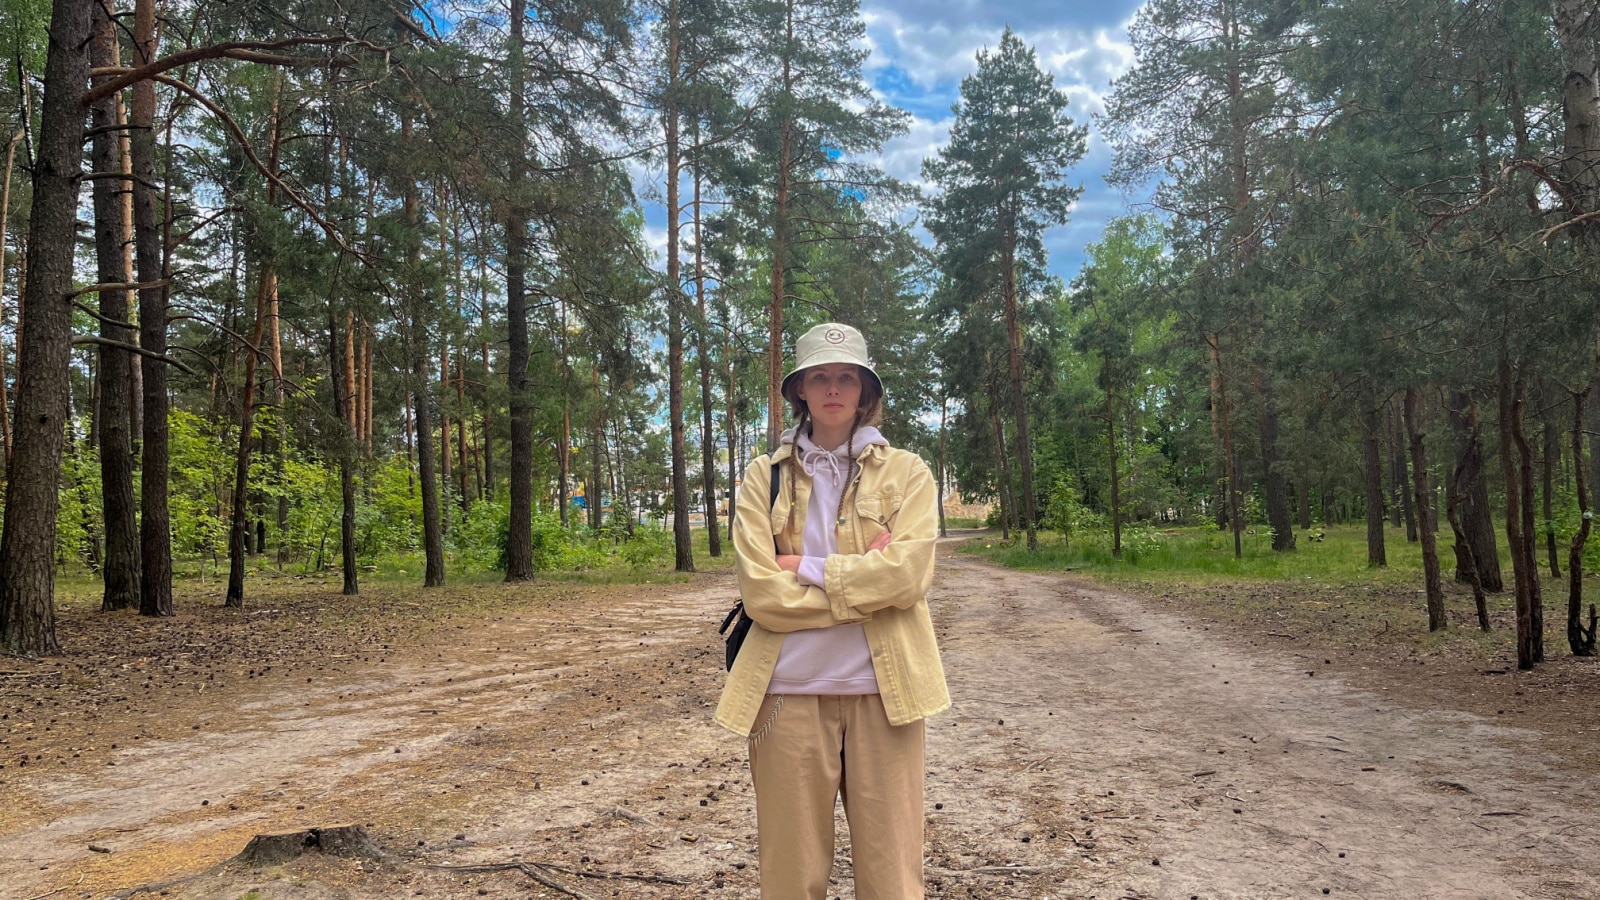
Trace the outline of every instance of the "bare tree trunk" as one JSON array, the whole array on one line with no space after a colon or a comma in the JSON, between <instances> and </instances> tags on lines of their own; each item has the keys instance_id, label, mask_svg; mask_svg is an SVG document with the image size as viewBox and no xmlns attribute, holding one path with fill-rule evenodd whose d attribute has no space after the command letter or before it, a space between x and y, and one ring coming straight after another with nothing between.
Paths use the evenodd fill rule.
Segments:
<instances>
[{"instance_id":1,"label":"bare tree trunk","mask_svg":"<svg viewBox=\"0 0 1600 900\"><path fill-rule=\"evenodd\" d=\"M153 355L141 357L143 431L140 489L141 517L141 615L173 616L171 535L168 497L169 469L167 366L154 356L167 353L168 287L141 288L138 293L140 346ZM153 81L142 81L131 86L129 116L135 251L137 279L140 283L157 283L166 275L171 216L158 212L156 192L155 89ZM132 65L139 66L155 61L157 51L156 0L136 0ZM171 144L171 126L169 122L166 140Z\"/></svg>"},{"instance_id":2,"label":"bare tree trunk","mask_svg":"<svg viewBox=\"0 0 1600 900\"><path fill-rule=\"evenodd\" d=\"M998 497L1003 540L1010 541L1014 514L1010 487L1011 483L1003 424L999 412L991 406L990 413L990 422L995 441L997 469L999 474Z\"/></svg>"},{"instance_id":3,"label":"bare tree trunk","mask_svg":"<svg viewBox=\"0 0 1600 900\"><path fill-rule=\"evenodd\" d=\"M709 351L709 319L707 310L702 211L703 166L697 163L694 168L693 220L694 226L696 295L699 313L696 334L696 350L699 361L702 418L701 427L701 456L703 501L705 510L709 556L716 558L722 555L720 538L712 395L712 362Z\"/></svg>"},{"instance_id":4,"label":"bare tree trunk","mask_svg":"<svg viewBox=\"0 0 1600 900\"><path fill-rule=\"evenodd\" d=\"M768 379L766 452L771 453L777 450L782 426L783 328L786 294L785 268L788 252L788 206L795 125L787 115L781 120L779 147L774 192L774 213L772 228L770 296L768 314ZM789 54L785 53L781 68L782 96L791 96L793 91L793 75ZM792 46L794 39L794 4L789 2L786 6L786 46Z\"/></svg>"},{"instance_id":5,"label":"bare tree trunk","mask_svg":"<svg viewBox=\"0 0 1600 900\"><path fill-rule=\"evenodd\" d=\"M1466 394L1456 394L1450 406L1449 417L1458 438L1458 450L1455 463L1446 485L1446 512L1455 537L1455 549L1457 560L1457 580L1466 580L1472 587L1480 630L1488 632L1490 628L1483 575L1486 567L1477 557L1477 546L1467 530L1461 512L1472 496L1471 482L1475 479L1482 483L1482 463L1479 436L1479 421L1475 404Z\"/></svg>"},{"instance_id":6,"label":"bare tree trunk","mask_svg":"<svg viewBox=\"0 0 1600 900\"><path fill-rule=\"evenodd\" d=\"M602 525L603 501L603 455L605 443L606 420L598 365L592 369L593 376L594 416L590 441L591 473L586 496L590 529L598 532Z\"/></svg>"},{"instance_id":7,"label":"bare tree trunk","mask_svg":"<svg viewBox=\"0 0 1600 900\"><path fill-rule=\"evenodd\" d=\"M229 576L225 599L225 607L243 607L246 557L250 537L248 531L249 468L254 438L256 373L272 297L276 294L276 271L263 246L256 246L256 252L264 254L259 266L256 306L249 344L245 349L244 378L241 390L240 426L236 461L229 543ZM279 110L282 76L275 72L269 130L271 136L267 163L269 172L277 172L282 131ZM275 207L276 188L269 181L266 200L269 209Z\"/></svg>"},{"instance_id":8,"label":"bare tree trunk","mask_svg":"<svg viewBox=\"0 0 1600 900\"><path fill-rule=\"evenodd\" d=\"M528 238L527 212L520 200L508 206L506 229L506 275L508 342L508 376L510 427L510 500L505 581L526 581L534 577L532 534L532 403L529 393L528 369L530 358L526 287L526 274ZM523 137L526 96L524 49L524 26L527 13L526 0L511 0L509 25L511 44L508 61L510 81L510 123L518 142L510 163L508 188L514 198L521 191L527 165L520 144Z\"/></svg>"},{"instance_id":9,"label":"bare tree trunk","mask_svg":"<svg viewBox=\"0 0 1600 900\"><path fill-rule=\"evenodd\" d=\"M353 413L354 404L353 387L349 381L349 368L342 364L340 349L342 343L338 331L338 318L330 303L327 320L329 360L340 431L337 438L336 450L338 457L341 497L341 530L342 594L349 596L358 595L359 589L355 528L356 510L356 497L354 471L358 442Z\"/></svg>"},{"instance_id":10,"label":"bare tree trunk","mask_svg":"<svg viewBox=\"0 0 1600 900\"><path fill-rule=\"evenodd\" d=\"M1103 355L1103 379L1105 399L1106 433L1110 475L1110 507L1113 539L1112 554L1114 558L1121 558L1121 521L1119 479L1117 463L1116 420L1114 400L1111 386L1110 357L1108 353Z\"/></svg>"},{"instance_id":11,"label":"bare tree trunk","mask_svg":"<svg viewBox=\"0 0 1600 900\"><path fill-rule=\"evenodd\" d=\"M1032 446L1029 434L1028 402L1024 387L1022 363L1023 352L1020 321L1020 307L1015 267L1015 244L1016 236L1013 217L1013 227L1007 230L1004 249L1004 316L1007 335L1011 397L1016 427L1016 446L1014 450L1020 469L1022 502L1020 506L1028 551L1037 551L1037 519L1032 464Z\"/></svg>"},{"instance_id":12,"label":"bare tree trunk","mask_svg":"<svg viewBox=\"0 0 1600 900\"><path fill-rule=\"evenodd\" d=\"M1548 411L1542 411L1540 416L1543 464L1540 468L1542 508L1546 541L1547 557L1551 577L1560 578L1561 572L1557 552L1554 512L1553 483L1555 473L1559 466L1559 441L1557 425Z\"/></svg>"},{"instance_id":13,"label":"bare tree trunk","mask_svg":"<svg viewBox=\"0 0 1600 900\"><path fill-rule=\"evenodd\" d=\"M452 482L451 455L452 451L451 424L446 403L450 384L449 361L449 339L442 336L440 351L440 397L441 409L440 418L439 467L441 487L441 530L448 534L451 516L449 503L445 501Z\"/></svg>"},{"instance_id":14,"label":"bare tree trunk","mask_svg":"<svg viewBox=\"0 0 1600 900\"><path fill-rule=\"evenodd\" d=\"M1498 592L1504 589L1489 501L1482 446L1481 428L1476 402L1469 394L1457 392L1451 395L1449 406L1449 420L1456 437L1456 474L1447 484L1447 505L1456 505L1461 527L1455 541L1456 568L1455 581L1472 584L1475 576L1484 591ZM1477 572L1468 572L1469 557Z\"/></svg>"},{"instance_id":15,"label":"bare tree trunk","mask_svg":"<svg viewBox=\"0 0 1600 900\"><path fill-rule=\"evenodd\" d=\"M1564 123L1561 169L1564 181L1570 186L1573 202L1569 211L1575 214L1592 213L1600 209L1600 70L1597 66L1597 41L1600 37L1600 15L1596 14L1592 0L1554 0L1554 25L1565 71L1562 86L1562 108ZM1592 235L1597 228L1591 220L1583 230Z\"/></svg>"},{"instance_id":16,"label":"bare tree trunk","mask_svg":"<svg viewBox=\"0 0 1600 900\"><path fill-rule=\"evenodd\" d=\"M412 385L417 447L418 478L421 491L425 561L424 587L439 587L445 585L446 575L443 547L438 475L436 471L433 439L431 381L432 357L427 315L431 307L422 284L417 283L413 274L413 283L406 287L411 296L410 333L413 380ZM414 236L420 225L420 208L415 181L407 178L402 198L404 219ZM406 245L407 268L414 274L420 266L420 241L414 237ZM413 142L413 124L407 112L401 116L401 140L408 148Z\"/></svg>"},{"instance_id":17,"label":"bare tree trunk","mask_svg":"<svg viewBox=\"0 0 1600 900\"><path fill-rule=\"evenodd\" d=\"M683 294L679 253L681 152L679 144L680 123L676 105L676 93L679 77L679 60L677 0L667 0L667 25L669 35L666 61L669 84L662 114L665 134L667 228L666 236L667 344L671 487L675 560L675 571L694 572L692 537L689 519L689 492L687 466L686 418L683 385L684 375Z\"/></svg>"},{"instance_id":18,"label":"bare tree trunk","mask_svg":"<svg viewBox=\"0 0 1600 900\"><path fill-rule=\"evenodd\" d=\"M1364 481L1366 510L1366 530L1369 567L1387 567L1384 505L1383 472L1380 448L1382 428L1379 403L1369 390L1364 396L1361 419ZM1331 519L1325 507L1324 518L1331 525Z\"/></svg>"},{"instance_id":19,"label":"bare tree trunk","mask_svg":"<svg viewBox=\"0 0 1600 900\"><path fill-rule=\"evenodd\" d=\"M1407 487L1408 477L1405 451L1407 440L1402 410L1395 407L1391 417L1393 440L1391 452L1391 474L1394 491L1397 499L1396 508L1404 523L1408 542L1417 542L1419 538L1412 493ZM1400 524L1400 519L1396 519L1395 524Z\"/></svg>"},{"instance_id":20,"label":"bare tree trunk","mask_svg":"<svg viewBox=\"0 0 1600 900\"><path fill-rule=\"evenodd\" d=\"M739 450L741 428L737 418L737 388L735 368L735 357L731 311L726 309L723 323L725 336L724 351L726 364L725 377L725 428L728 446L728 508L730 536L733 528L733 519L736 507L736 494L741 457Z\"/></svg>"},{"instance_id":21,"label":"bare tree trunk","mask_svg":"<svg viewBox=\"0 0 1600 900\"><path fill-rule=\"evenodd\" d=\"M945 501L947 462L947 429L948 397L942 399L939 437L938 480L938 498L939 536L944 537L948 535L946 522Z\"/></svg>"},{"instance_id":22,"label":"bare tree trunk","mask_svg":"<svg viewBox=\"0 0 1600 900\"><path fill-rule=\"evenodd\" d=\"M1403 415L1410 446L1415 506L1424 566L1426 601L1430 632L1449 627L1445 612L1440 566L1436 547L1434 519L1432 512L1432 491L1428 472L1423 432L1421 426L1421 391L1413 386L1405 390Z\"/></svg>"},{"instance_id":23,"label":"bare tree trunk","mask_svg":"<svg viewBox=\"0 0 1600 900\"><path fill-rule=\"evenodd\" d=\"M1241 500L1236 458L1234 453L1229 415L1230 409L1227 399L1225 378L1220 349L1220 333L1213 333L1207 337L1214 370L1215 397L1219 407L1229 517L1233 538L1236 558L1242 558L1242 540L1243 522L1240 508Z\"/></svg>"},{"instance_id":24,"label":"bare tree trunk","mask_svg":"<svg viewBox=\"0 0 1600 900\"><path fill-rule=\"evenodd\" d=\"M1538 573L1525 523L1524 510L1531 497L1531 490L1523 491L1515 456L1517 448L1516 423L1521 415L1522 378L1513 381L1511 363L1503 353L1498 368L1501 445L1500 452L1507 504L1506 529L1513 566L1517 629L1518 667L1525 670L1533 668L1542 658L1542 615L1535 615L1539 600L1537 583Z\"/></svg>"},{"instance_id":25,"label":"bare tree trunk","mask_svg":"<svg viewBox=\"0 0 1600 900\"><path fill-rule=\"evenodd\" d=\"M139 541L132 465L131 413L126 386L133 366L129 351L102 344L98 349L98 405L94 418L98 439L105 549L102 609L107 611L136 607L139 601ZM125 182L99 178L92 185L98 282L105 284L129 283L133 278L126 251L131 239L124 214ZM109 96L93 105L90 116L96 132L92 142L93 168L100 172L120 172L122 168L115 96ZM130 298L127 290L105 290L99 294L100 336L120 344L132 344L132 329L122 324L130 318ZM107 6L95 6L91 66L111 68L119 65L116 34Z\"/></svg>"},{"instance_id":26,"label":"bare tree trunk","mask_svg":"<svg viewBox=\"0 0 1600 900\"><path fill-rule=\"evenodd\" d=\"M1287 482L1282 472L1277 446L1279 431L1279 418L1275 395L1269 375L1261 370L1265 364L1258 362L1255 373L1257 395L1261 404L1258 426L1260 449L1264 472L1264 488L1266 512L1271 533L1272 550L1283 552L1295 549L1296 538L1290 513Z\"/></svg>"},{"instance_id":27,"label":"bare tree trunk","mask_svg":"<svg viewBox=\"0 0 1600 900\"><path fill-rule=\"evenodd\" d=\"M16 148L26 132L20 127L7 142L3 181L0 185L0 321L3 321L3 299L5 295L5 245L9 234L8 217L10 194ZM10 420L10 405L5 367L4 347L0 344L0 442L3 446L3 452L0 456L0 468L9 469L12 446L12 436Z\"/></svg>"},{"instance_id":28,"label":"bare tree trunk","mask_svg":"<svg viewBox=\"0 0 1600 900\"><path fill-rule=\"evenodd\" d=\"M1212 516L1219 531L1230 526L1230 513L1231 483L1228 479L1228 470L1225 456L1221 450L1224 445L1221 427L1223 404L1219 350L1214 339L1208 335L1208 348L1213 365L1209 374L1209 403L1213 453L1208 464L1210 468L1213 506Z\"/></svg>"},{"instance_id":29,"label":"bare tree trunk","mask_svg":"<svg viewBox=\"0 0 1600 900\"><path fill-rule=\"evenodd\" d=\"M1593 512L1590 507L1587 480L1584 465L1584 412L1591 389L1587 387L1582 391L1572 393L1573 411L1573 422L1571 434L1577 502L1580 512L1580 526L1570 542L1568 561L1569 589L1568 595L1567 630L1570 650L1576 656L1594 656L1596 652L1596 620L1593 603L1588 628L1584 626L1581 619L1583 587L1583 552L1592 527Z\"/></svg>"},{"instance_id":30,"label":"bare tree trunk","mask_svg":"<svg viewBox=\"0 0 1600 900\"><path fill-rule=\"evenodd\" d=\"M8 474L3 535L0 539L0 646L9 653L28 656L59 653L53 602L53 561L58 510L58 487L64 441L70 412L68 372L70 366L72 267L85 120L80 101L88 81L91 4L85 0L58 0L53 4L38 163L35 169L27 286L20 303L26 326L20 345L15 441Z\"/></svg>"}]
</instances>

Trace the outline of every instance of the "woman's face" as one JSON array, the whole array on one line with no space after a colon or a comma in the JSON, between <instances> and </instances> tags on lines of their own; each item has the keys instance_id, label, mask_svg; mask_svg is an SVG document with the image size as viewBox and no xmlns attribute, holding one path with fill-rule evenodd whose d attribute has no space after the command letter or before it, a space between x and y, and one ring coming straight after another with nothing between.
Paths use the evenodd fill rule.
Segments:
<instances>
[{"instance_id":1,"label":"woman's face","mask_svg":"<svg viewBox=\"0 0 1600 900\"><path fill-rule=\"evenodd\" d=\"M808 368L801 377L797 393L815 423L826 428L847 428L852 425L860 403L862 391L862 377L858 367L849 363L829 363Z\"/></svg>"}]
</instances>

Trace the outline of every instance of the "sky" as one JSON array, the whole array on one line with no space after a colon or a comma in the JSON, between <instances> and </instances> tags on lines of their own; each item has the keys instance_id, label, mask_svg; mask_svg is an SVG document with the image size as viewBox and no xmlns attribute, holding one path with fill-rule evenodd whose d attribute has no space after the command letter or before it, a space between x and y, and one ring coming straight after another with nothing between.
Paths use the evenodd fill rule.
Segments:
<instances>
[{"instance_id":1,"label":"sky","mask_svg":"<svg viewBox=\"0 0 1600 900\"><path fill-rule=\"evenodd\" d=\"M862 75L883 100L910 112L912 119L907 133L888 142L876 160L889 175L922 187L921 163L947 141L962 78L975 72L977 51L996 48L1007 25L1036 52L1039 62L1070 97L1069 116L1090 130L1087 154L1068 176L1069 183L1082 186L1083 193L1067 224L1050 230L1045 237L1051 272L1069 281L1081 267L1085 247L1099 238L1106 221L1131 211L1144 197L1128 197L1103 181L1111 161L1111 150L1098 133L1092 117L1101 110L1113 78L1131 66L1133 56L1126 29L1140 3L1127 0L861 0L870 52ZM660 253L664 248L664 217L659 202L646 207L647 237Z\"/></svg>"}]
</instances>

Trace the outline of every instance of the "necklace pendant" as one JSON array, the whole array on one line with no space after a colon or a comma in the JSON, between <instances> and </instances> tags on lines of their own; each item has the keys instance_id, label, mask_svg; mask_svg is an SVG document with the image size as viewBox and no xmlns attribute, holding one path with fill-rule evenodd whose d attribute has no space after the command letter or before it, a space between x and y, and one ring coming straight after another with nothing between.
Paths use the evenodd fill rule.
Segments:
<instances>
[{"instance_id":1,"label":"necklace pendant","mask_svg":"<svg viewBox=\"0 0 1600 900\"><path fill-rule=\"evenodd\" d=\"M837 520L836 524L840 527L844 526L845 522L845 518L841 516Z\"/></svg>"}]
</instances>

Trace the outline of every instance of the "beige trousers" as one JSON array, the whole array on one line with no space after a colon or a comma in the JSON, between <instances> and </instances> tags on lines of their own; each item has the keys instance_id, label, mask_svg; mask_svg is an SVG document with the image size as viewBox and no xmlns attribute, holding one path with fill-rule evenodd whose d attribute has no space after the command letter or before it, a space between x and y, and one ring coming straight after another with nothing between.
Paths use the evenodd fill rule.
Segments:
<instances>
[{"instance_id":1,"label":"beige trousers","mask_svg":"<svg viewBox=\"0 0 1600 900\"><path fill-rule=\"evenodd\" d=\"M924 723L919 721L903 726L890 726L880 696L769 695L762 705L750 744L751 767L757 800L761 900L825 900L833 861L836 798L842 796L850 837L857 900L923 900L923 849Z\"/></svg>"}]
</instances>

